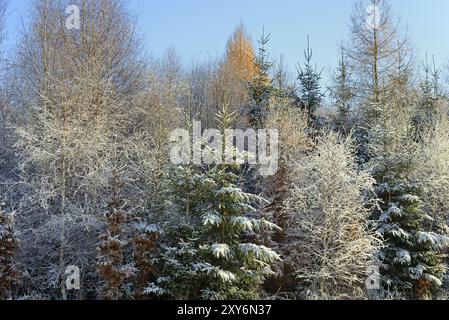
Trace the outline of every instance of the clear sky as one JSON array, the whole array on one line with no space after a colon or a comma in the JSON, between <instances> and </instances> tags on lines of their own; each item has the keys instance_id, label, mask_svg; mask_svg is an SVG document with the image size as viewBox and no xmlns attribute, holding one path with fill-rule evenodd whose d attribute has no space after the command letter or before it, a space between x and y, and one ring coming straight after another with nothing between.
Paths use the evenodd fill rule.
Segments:
<instances>
[{"instance_id":1,"label":"clear sky","mask_svg":"<svg viewBox=\"0 0 449 320\"><path fill-rule=\"evenodd\" d=\"M175 47L186 62L211 57L216 57L223 54L226 42L236 25L243 22L255 41L259 38L263 25L267 32L271 33L272 39L269 47L273 59L282 55L291 68L302 59L307 35L311 35L311 43L314 50L314 59L326 72L334 67L338 58L336 45L347 38L349 20L354 0L172 0L128 0L130 9L138 18L140 31L143 36L148 51L158 56L168 47ZM441 65L449 63L449 0L389 0L394 12L408 27L409 33L419 53L419 57L424 57L426 51L435 55ZM16 37L16 33L21 27L21 18L25 17L29 10L30 0L10 0L9 16L7 26L8 43L12 46Z\"/></svg>"}]
</instances>

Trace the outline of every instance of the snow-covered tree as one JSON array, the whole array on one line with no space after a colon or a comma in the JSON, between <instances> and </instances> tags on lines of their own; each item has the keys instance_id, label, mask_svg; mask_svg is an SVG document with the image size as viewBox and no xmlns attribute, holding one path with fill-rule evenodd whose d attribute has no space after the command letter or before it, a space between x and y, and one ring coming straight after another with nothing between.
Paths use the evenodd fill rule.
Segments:
<instances>
[{"instance_id":1,"label":"snow-covered tree","mask_svg":"<svg viewBox=\"0 0 449 320\"><path fill-rule=\"evenodd\" d=\"M254 235L266 231L274 231L277 227L268 221L251 217L256 211L254 204L264 201L257 196L243 192L236 184L238 177L224 167L213 167L205 171L195 168L177 168L174 183L178 196L184 200L178 202L178 214L164 227L167 238L161 248L160 263L161 276L146 289L147 293L183 299L248 299L257 298L264 280L272 272L270 265L280 258L273 250L249 241Z\"/></svg>"},{"instance_id":2,"label":"snow-covered tree","mask_svg":"<svg viewBox=\"0 0 449 320\"><path fill-rule=\"evenodd\" d=\"M10 171L10 163L13 152L11 152L11 121L16 113L11 103L10 84L10 75L6 72L7 68L5 65L6 60L4 56L3 47L0 56L1 58L0 63L1 67L0 68L0 176L7 176ZM0 46L4 45L5 35L5 21L7 17L8 1L6 0L0 0Z\"/></svg>"},{"instance_id":3,"label":"snow-covered tree","mask_svg":"<svg viewBox=\"0 0 449 320\"><path fill-rule=\"evenodd\" d=\"M282 209L288 193L290 181L291 164L302 157L311 150L313 145L312 140L309 136L308 115L291 105L277 104L272 107L268 114L266 122L266 127L271 128L276 128L279 133L279 142L280 150L279 169L276 174L266 179L265 193L271 202L265 209L271 216L273 221L283 229L286 224L286 220ZM283 237L284 232L280 232L279 237Z\"/></svg>"},{"instance_id":4,"label":"snow-covered tree","mask_svg":"<svg viewBox=\"0 0 449 320\"><path fill-rule=\"evenodd\" d=\"M417 153L419 157L419 165L416 167L413 175L415 180L419 182L422 188L424 209L433 219L431 224L433 230L437 230L447 235L449 232L447 225L449 222L449 121L446 111L435 116L433 125L429 126L422 131L420 135L419 146Z\"/></svg>"},{"instance_id":5,"label":"snow-covered tree","mask_svg":"<svg viewBox=\"0 0 449 320\"><path fill-rule=\"evenodd\" d=\"M287 238L284 249L286 264L290 264L297 281L298 290L309 291L309 295L323 299L330 299L344 297L362 297L366 276L367 268L375 262L375 253L381 243L375 235L375 231L369 221L370 212L368 208L370 203L366 198L373 190L374 180L367 171L360 171L357 165L352 138L343 139L334 133L327 133L318 139L317 148L306 157L294 162L288 196L284 209L288 219L288 227L285 231Z\"/></svg>"},{"instance_id":6,"label":"snow-covered tree","mask_svg":"<svg viewBox=\"0 0 449 320\"><path fill-rule=\"evenodd\" d=\"M52 298L68 299L63 273L69 265L84 267L83 290L72 294L87 295L96 292L94 263L96 240L101 229L101 217L99 213L106 206L109 197L107 180L111 169L127 143L122 136L129 134L139 124L127 122L132 118L131 113L136 107L136 94L141 90L143 66L139 54L139 44L134 31L134 24L121 0L98 0L54 1L39 0L32 3L31 17L19 45L16 66L18 86L15 95L18 109L22 110L23 117L15 127L15 151L18 155L17 172L20 177L19 183L11 184L11 192L18 196L17 223L23 230L34 230L24 234L20 255L33 283ZM80 30L70 30L65 27L66 20L65 11L69 5L78 5L83 11Z\"/></svg>"},{"instance_id":7,"label":"snow-covered tree","mask_svg":"<svg viewBox=\"0 0 449 320\"><path fill-rule=\"evenodd\" d=\"M395 103L385 104L379 122L371 128L370 135L373 170L373 175L376 179L376 193L382 201L374 216L378 223L377 233L386 240L386 246L379 254L383 284L388 292L398 292L405 296L415 299L428 298L434 290L441 286L444 269L441 258L442 249L449 244L448 238L441 234L432 231L430 227L433 218L423 210L423 205L426 201L420 183L413 179L413 173L416 167L420 165L416 157L417 146L413 139L413 133L410 108L405 108Z\"/></svg>"},{"instance_id":8,"label":"snow-covered tree","mask_svg":"<svg viewBox=\"0 0 449 320\"><path fill-rule=\"evenodd\" d=\"M168 220L164 225L161 243L158 267L160 271L160 277L146 288L146 293L162 296L168 296L180 299L258 299L264 279L273 273L272 264L280 259L277 253L265 246L257 244L257 237L265 232L271 232L280 228L259 216L258 207L266 202L262 197L243 191L239 184L239 177L236 173L241 164L221 164L201 167L185 166L174 168L170 178L174 205L168 213ZM228 127L230 117L225 110L217 118L219 128L225 131ZM226 153L239 154L237 150L225 148ZM212 151L206 147L204 152Z\"/></svg>"},{"instance_id":9,"label":"snow-covered tree","mask_svg":"<svg viewBox=\"0 0 449 320\"><path fill-rule=\"evenodd\" d=\"M16 260L19 244L15 232L14 221L14 216L11 214L7 214L2 211L1 204L0 207L0 300L11 299L21 281L22 273L19 268Z\"/></svg>"},{"instance_id":10,"label":"snow-covered tree","mask_svg":"<svg viewBox=\"0 0 449 320\"><path fill-rule=\"evenodd\" d=\"M263 182L263 193L270 202L264 209L267 219L273 222L282 229L274 233L271 237L270 247L274 247L276 251L281 252L287 241L284 229L289 225L288 216L283 208L288 197L292 178L291 172L293 163L302 158L313 149L313 142L309 135L309 119L307 114L296 106L287 100L278 100L272 107L268 113L265 125L268 128L274 128L278 130L279 134L279 168L275 175L266 178ZM276 264L275 275L268 280L265 285L266 290L270 292L276 293L280 290L285 291L292 291L295 283L294 277L289 266L281 262Z\"/></svg>"}]
</instances>

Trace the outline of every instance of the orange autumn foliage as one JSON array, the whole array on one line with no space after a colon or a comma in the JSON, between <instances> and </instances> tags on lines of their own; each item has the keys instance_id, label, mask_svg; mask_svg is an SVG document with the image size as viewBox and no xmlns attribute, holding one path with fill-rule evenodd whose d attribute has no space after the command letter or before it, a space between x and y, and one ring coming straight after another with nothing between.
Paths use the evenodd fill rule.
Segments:
<instances>
[{"instance_id":1,"label":"orange autumn foliage","mask_svg":"<svg viewBox=\"0 0 449 320\"><path fill-rule=\"evenodd\" d=\"M215 103L220 109L224 106L230 107L231 111L239 112L248 101L249 97L247 86L257 73L257 68L254 63L255 54L251 39L247 34L243 25L239 25L236 29L227 44L225 57L220 65L218 76L213 86L213 94Z\"/></svg>"},{"instance_id":2,"label":"orange autumn foliage","mask_svg":"<svg viewBox=\"0 0 449 320\"><path fill-rule=\"evenodd\" d=\"M243 24L238 26L234 33L228 42L226 52L225 65L240 82L246 82L251 81L257 72L254 62L255 55L253 45L251 39L247 34Z\"/></svg>"}]
</instances>

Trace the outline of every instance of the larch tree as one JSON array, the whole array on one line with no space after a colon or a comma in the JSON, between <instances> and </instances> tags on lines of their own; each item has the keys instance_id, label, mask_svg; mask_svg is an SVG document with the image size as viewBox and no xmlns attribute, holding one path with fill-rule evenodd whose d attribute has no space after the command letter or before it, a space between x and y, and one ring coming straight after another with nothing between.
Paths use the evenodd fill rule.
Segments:
<instances>
[{"instance_id":1,"label":"larch tree","mask_svg":"<svg viewBox=\"0 0 449 320\"><path fill-rule=\"evenodd\" d=\"M390 88L389 83L389 76L398 62L398 52L409 53L409 46L408 39L401 30L401 24L399 20L394 17L391 8L386 0L359 0L355 5L351 20L351 35L350 42L345 50L358 85L357 94L364 109L363 110L364 117L368 120L374 117L378 114L376 106L380 103L383 94L386 94Z\"/></svg>"},{"instance_id":2,"label":"larch tree","mask_svg":"<svg viewBox=\"0 0 449 320\"><path fill-rule=\"evenodd\" d=\"M253 62L255 57L254 49L251 38L248 36L243 23L237 27L237 28L231 38L228 42L226 50L225 65L232 70L232 72L241 83L245 84L252 80L257 71Z\"/></svg>"},{"instance_id":3,"label":"larch tree","mask_svg":"<svg viewBox=\"0 0 449 320\"><path fill-rule=\"evenodd\" d=\"M251 38L247 33L243 24L241 24L235 30L228 42L226 48L226 53L224 59L219 63L217 75L214 82L214 102L219 111L225 106L232 110L243 114L245 106L248 104L249 96L247 88L248 84L253 78L257 72L257 68L254 63L255 54Z\"/></svg>"},{"instance_id":4,"label":"larch tree","mask_svg":"<svg viewBox=\"0 0 449 320\"><path fill-rule=\"evenodd\" d=\"M24 31L18 52L18 65L17 70L21 83L20 92L16 92L18 102L24 110L24 120L16 126L16 148L20 155L18 167L21 177L16 193L22 195L18 212L18 223L22 228L35 230L24 238L24 250L21 255L27 262L32 256L33 262L27 263L29 275L52 297L69 298L63 278L66 267L70 265L85 267L85 276L82 280L90 284L77 294L90 295L97 291L93 281L96 277L92 262L95 258L95 241L101 228L99 209L105 207L107 199L108 177L123 148L118 148L123 141L123 135L129 132L132 125L128 123L137 92L141 90L141 73L143 69L139 54L139 44L134 29L134 23L120 0L101 0L57 1L35 0L30 22ZM67 29L65 11L69 4L76 4L80 10L80 29Z\"/></svg>"},{"instance_id":5,"label":"larch tree","mask_svg":"<svg viewBox=\"0 0 449 320\"><path fill-rule=\"evenodd\" d=\"M290 173L291 179L288 196L284 208L288 223L285 231L287 240L283 249L286 256L286 264L290 264L296 280L298 293L305 292L306 298L330 299L363 297L367 268L375 263L375 254L381 245L369 220L370 214L369 206L375 204L367 200L369 195L373 192L374 180L368 172L359 170L356 161L354 144L351 137L342 139L335 133L327 133L318 139L316 149L305 157L294 162L293 169Z\"/></svg>"}]
</instances>

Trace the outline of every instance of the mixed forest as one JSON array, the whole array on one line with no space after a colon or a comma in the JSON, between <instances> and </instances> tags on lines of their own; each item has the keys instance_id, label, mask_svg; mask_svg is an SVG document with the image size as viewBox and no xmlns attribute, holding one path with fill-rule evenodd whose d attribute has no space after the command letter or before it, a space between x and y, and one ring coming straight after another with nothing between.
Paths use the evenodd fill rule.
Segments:
<instances>
[{"instance_id":1,"label":"mixed forest","mask_svg":"<svg viewBox=\"0 0 449 320\"><path fill-rule=\"evenodd\" d=\"M162 57L150 56L151 48L144 47L136 19L123 0L34 0L13 52L2 55L0 85L0 300L225 300L230 299L335 300L346 299L401 300L443 300L449 298L448 258L449 246L449 100L446 88L447 65L434 59L431 52L421 57L404 25L386 0L356 0L348 22L348 36L335 50L339 62L328 76L315 59L312 40L303 29L304 55L299 57L297 68L272 57L269 30L261 30L260 35L249 35L242 23L233 30L220 58L188 63L170 47ZM277 129L279 134L279 168L273 176L260 176L258 166L237 161L233 164L174 165L171 160L171 132L180 128L191 130L194 121L201 121L204 128L235 129ZM80 11L79 29L67 28L66 7L76 5ZM71 265L79 268L78 288L67 286L67 270ZM366 9L370 4L379 8L374 25L367 24ZM4 22L8 13L6 1L0 0L0 20Z\"/></svg>"}]
</instances>

